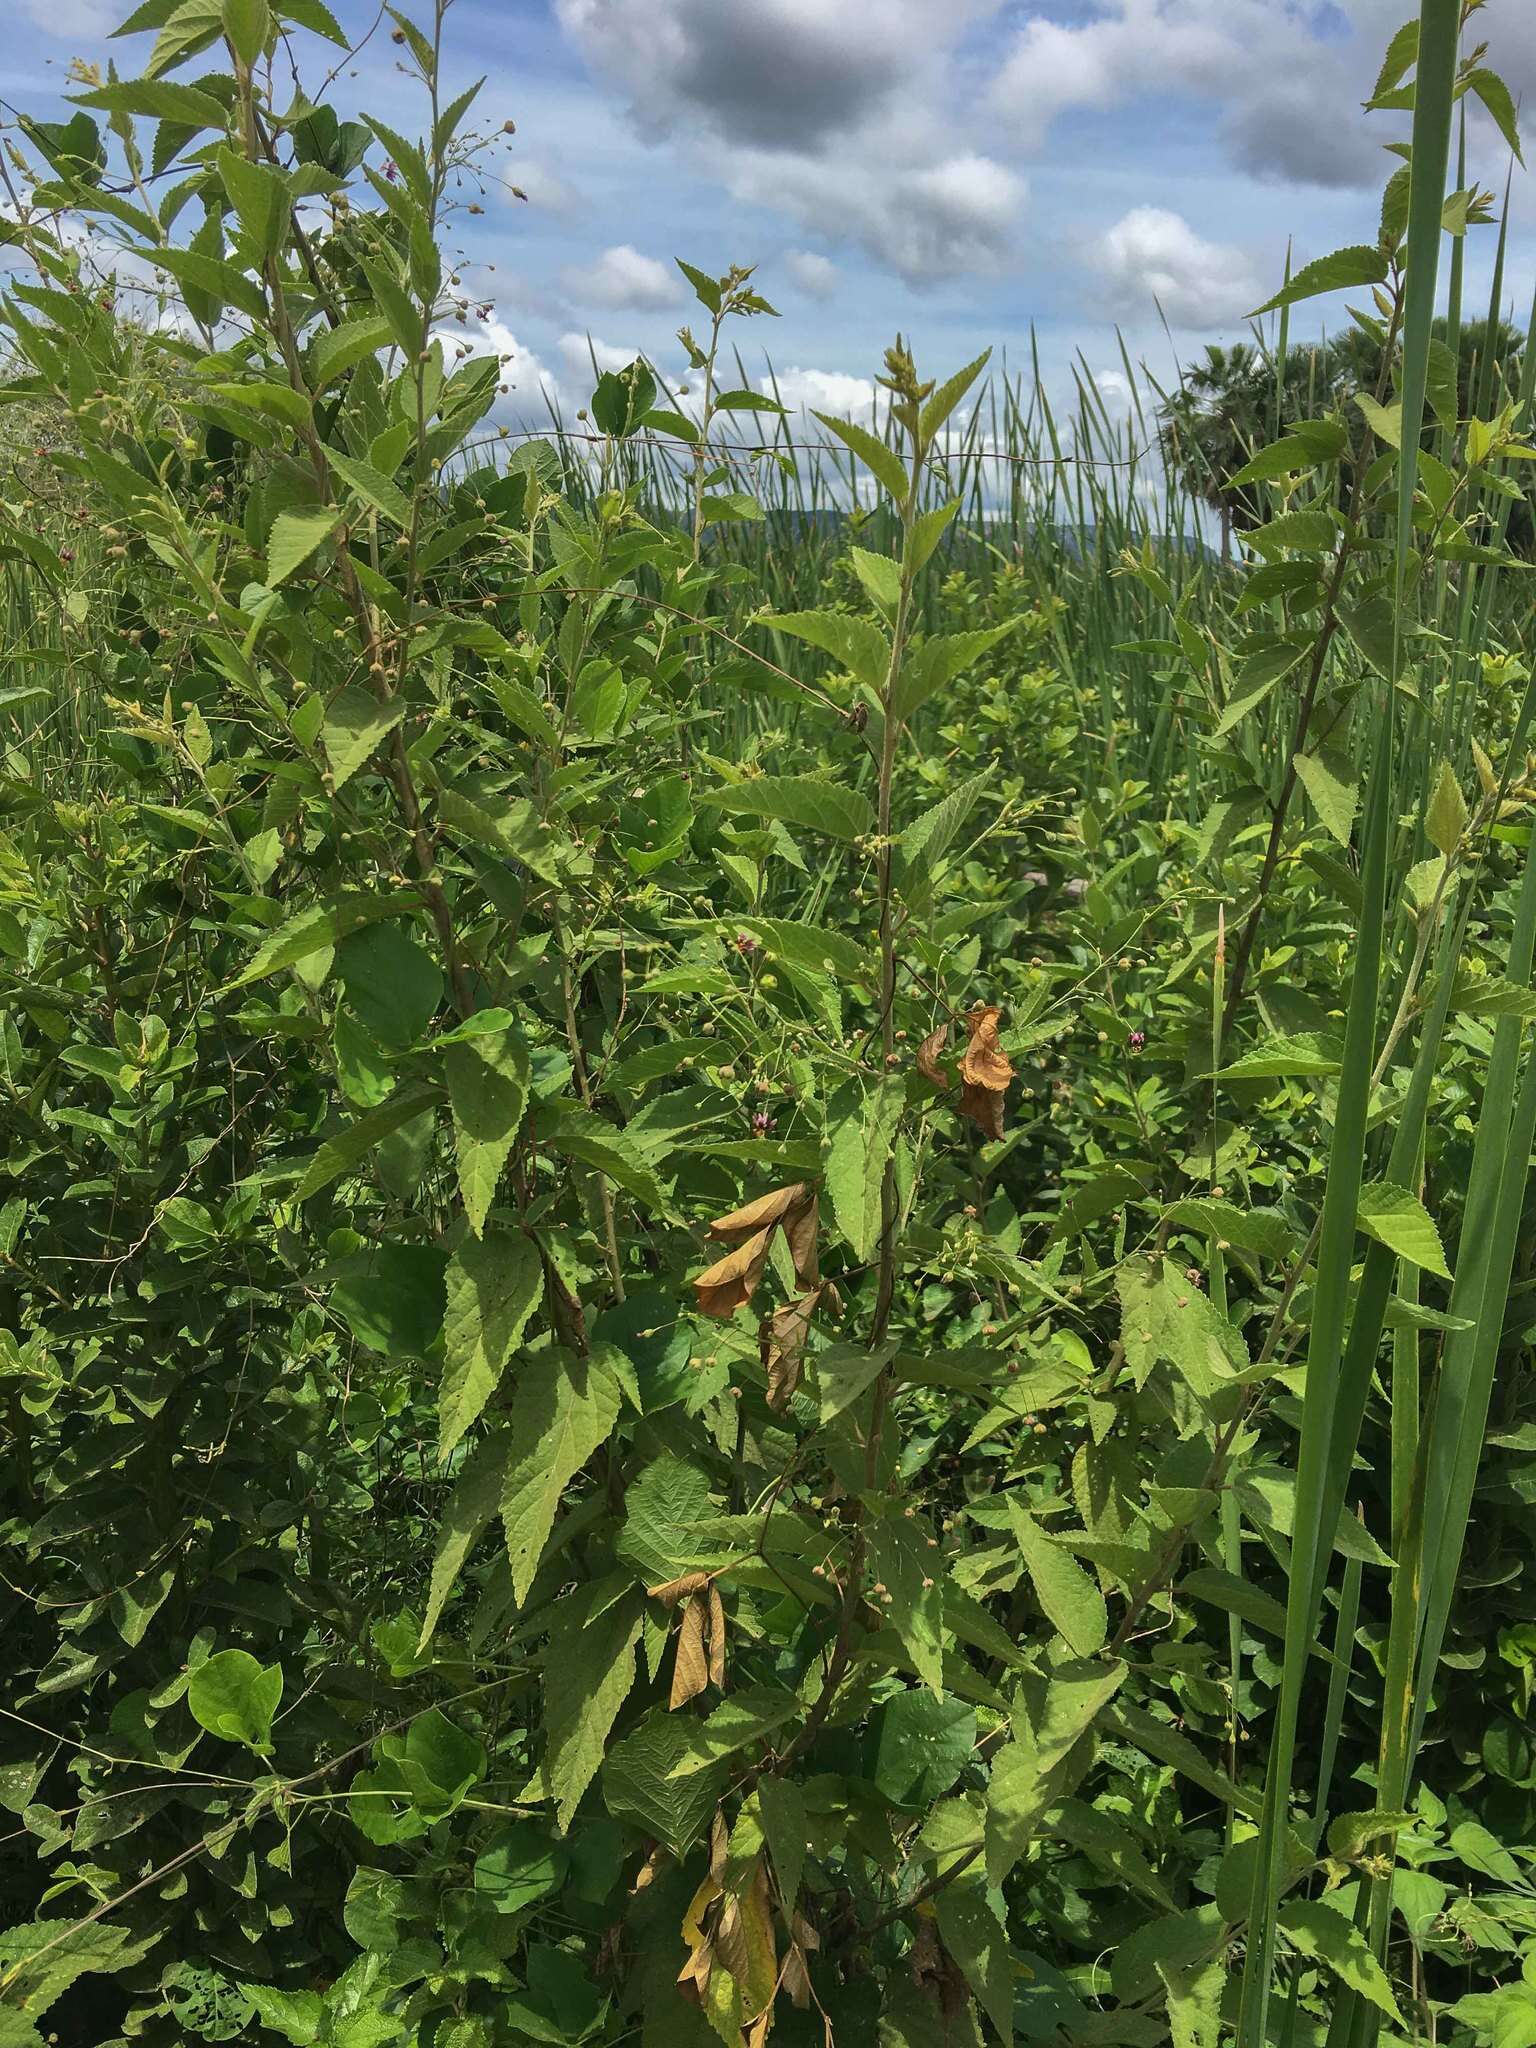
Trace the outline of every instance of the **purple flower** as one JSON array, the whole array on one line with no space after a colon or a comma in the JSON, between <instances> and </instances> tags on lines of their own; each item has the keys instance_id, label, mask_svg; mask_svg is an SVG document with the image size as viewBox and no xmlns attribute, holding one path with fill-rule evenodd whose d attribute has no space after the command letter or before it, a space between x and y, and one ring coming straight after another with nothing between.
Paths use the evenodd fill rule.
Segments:
<instances>
[{"instance_id":1,"label":"purple flower","mask_svg":"<svg viewBox=\"0 0 1536 2048\"><path fill-rule=\"evenodd\" d=\"M775 1121L765 1110L759 1110L753 1114L751 1121L751 1127L755 1136L765 1136L772 1132L775 1127Z\"/></svg>"},{"instance_id":2,"label":"purple flower","mask_svg":"<svg viewBox=\"0 0 1536 2048\"><path fill-rule=\"evenodd\" d=\"M396 181L398 177L397 167L393 159L386 159L384 167L384 174L387 180L392 183Z\"/></svg>"},{"instance_id":3,"label":"purple flower","mask_svg":"<svg viewBox=\"0 0 1536 2048\"><path fill-rule=\"evenodd\" d=\"M736 937L734 943L739 954L749 955L758 949L758 943L752 935L741 931Z\"/></svg>"},{"instance_id":4,"label":"purple flower","mask_svg":"<svg viewBox=\"0 0 1536 2048\"><path fill-rule=\"evenodd\" d=\"M1140 1052L1146 1045L1146 1033L1136 1028L1129 1033L1127 1041L1128 1047L1131 1052Z\"/></svg>"}]
</instances>

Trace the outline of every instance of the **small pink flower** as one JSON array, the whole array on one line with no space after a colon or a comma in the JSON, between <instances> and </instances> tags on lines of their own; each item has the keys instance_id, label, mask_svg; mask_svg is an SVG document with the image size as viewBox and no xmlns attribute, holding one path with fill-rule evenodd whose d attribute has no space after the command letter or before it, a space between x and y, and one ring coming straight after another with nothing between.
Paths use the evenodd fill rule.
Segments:
<instances>
[{"instance_id":1,"label":"small pink flower","mask_svg":"<svg viewBox=\"0 0 1536 2048\"><path fill-rule=\"evenodd\" d=\"M752 935L741 931L736 937L734 942L736 950L743 956L750 955L758 949L758 943Z\"/></svg>"},{"instance_id":2,"label":"small pink flower","mask_svg":"<svg viewBox=\"0 0 1536 2048\"><path fill-rule=\"evenodd\" d=\"M393 159L386 159L384 167L384 174L387 180L392 183L398 179L398 169Z\"/></svg>"},{"instance_id":3,"label":"small pink flower","mask_svg":"<svg viewBox=\"0 0 1536 2048\"><path fill-rule=\"evenodd\" d=\"M1134 1053L1143 1050L1146 1044L1146 1034L1137 1028L1129 1033L1127 1041L1129 1050Z\"/></svg>"},{"instance_id":4,"label":"small pink flower","mask_svg":"<svg viewBox=\"0 0 1536 2048\"><path fill-rule=\"evenodd\" d=\"M775 1127L775 1121L765 1110L759 1110L753 1114L751 1121L751 1127L755 1136L765 1136L772 1132Z\"/></svg>"}]
</instances>

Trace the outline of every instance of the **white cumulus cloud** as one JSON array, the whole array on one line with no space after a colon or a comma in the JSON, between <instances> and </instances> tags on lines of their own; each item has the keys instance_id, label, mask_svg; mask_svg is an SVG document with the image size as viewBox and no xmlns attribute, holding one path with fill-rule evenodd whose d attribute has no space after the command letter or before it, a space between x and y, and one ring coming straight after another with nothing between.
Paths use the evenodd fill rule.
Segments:
<instances>
[{"instance_id":1,"label":"white cumulus cloud","mask_svg":"<svg viewBox=\"0 0 1536 2048\"><path fill-rule=\"evenodd\" d=\"M868 422L875 406L877 391L872 380L845 373L807 367L793 366L759 379L759 387L766 395L775 396L792 412L824 412Z\"/></svg>"},{"instance_id":2,"label":"white cumulus cloud","mask_svg":"<svg viewBox=\"0 0 1536 2048\"><path fill-rule=\"evenodd\" d=\"M1172 326L1196 328L1217 326L1240 319L1264 297L1247 257L1240 250L1204 240L1179 213L1147 205L1131 209L1098 239L1089 254L1112 313L1128 319L1152 314L1154 299Z\"/></svg>"},{"instance_id":3,"label":"white cumulus cloud","mask_svg":"<svg viewBox=\"0 0 1536 2048\"><path fill-rule=\"evenodd\" d=\"M820 300L830 298L836 290L839 280L838 268L826 257L811 251L789 249L783 259L784 270L795 288L805 296Z\"/></svg>"},{"instance_id":4,"label":"white cumulus cloud","mask_svg":"<svg viewBox=\"0 0 1536 2048\"><path fill-rule=\"evenodd\" d=\"M998 272L1008 260L1014 226L1026 198L1026 181L999 161L974 153L958 153L913 166L872 154L834 166L819 157L780 159L756 151L739 154L728 176L733 195L754 205L775 205L815 231L856 241L880 262L915 285L972 273Z\"/></svg>"},{"instance_id":5,"label":"white cumulus cloud","mask_svg":"<svg viewBox=\"0 0 1536 2048\"><path fill-rule=\"evenodd\" d=\"M629 244L619 244L605 249L591 265L568 268L563 276L567 288L581 301L615 309L642 311L662 310L674 304L680 295L680 281L673 267L642 253Z\"/></svg>"}]
</instances>

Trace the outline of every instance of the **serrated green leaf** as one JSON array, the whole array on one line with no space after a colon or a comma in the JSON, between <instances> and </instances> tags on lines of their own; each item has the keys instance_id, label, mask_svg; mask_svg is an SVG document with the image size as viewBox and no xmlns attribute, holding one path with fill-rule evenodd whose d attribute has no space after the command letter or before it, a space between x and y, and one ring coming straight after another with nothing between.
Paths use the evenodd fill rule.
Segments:
<instances>
[{"instance_id":1,"label":"serrated green leaf","mask_svg":"<svg viewBox=\"0 0 1536 2048\"><path fill-rule=\"evenodd\" d=\"M333 788L340 790L369 759L404 717L405 705L402 698L382 699L361 685L347 685L330 701L321 730L321 740L330 766Z\"/></svg>"},{"instance_id":2,"label":"serrated green leaf","mask_svg":"<svg viewBox=\"0 0 1536 2048\"><path fill-rule=\"evenodd\" d=\"M308 561L336 532L342 516L338 508L326 507L303 511L282 511L274 521L269 539L265 582L268 589L276 589Z\"/></svg>"},{"instance_id":3,"label":"serrated green leaf","mask_svg":"<svg viewBox=\"0 0 1536 2048\"><path fill-rule=\"evenodd\" d=\"M466 1238L449 1260L446 1272L446 1308L443 1327L444 1365L439 1395L440 1457L446 1458L484 1409L496 1387L509 1358L543 1292L543 1271L536 1246L523 1234L497 1230L482 1238Z\"/></svg>"},{"instance_id":4,"label":"serrated green leaf","mask_svg":"<svg viewBox=\"0 0 1536 2048\"><path fill-rule=\"evenodd\" d=\"M555 1607L543 1662L545 1752L540 1769L541 1788L556 1804L557 1823L562 1833L568 1830L584 1794L601 1766L612 1728L634 1683L636 1650L643 1624L643 1600L621 1577L596 1582Z\"/></svg>"},{"instance_id":5,"label":"serrated green leaf","mask_svg":"<svg viewBox=\"0 0 1536 2048\"><path fill-rule=\"evenodd\" d=\"M527 1047L518 1033L506 1030L448 1045L445 1058L449 1097L453 1115L458 1181L467 1219L475 1236L482 1234L503 1168L515 1142L526 1106L531 1072Z\"/></svg>"},{"instance_id":6,"label":"serrated green leaf","mask_svg":"<svg viewBox=\"0 0 1536 2048\"><path fill-rule=\"evenodd\" d=\"M1407 1189L1383 1180L1366 1184L1360 1191L1357 1218L1360 1229L1409 1263L1449 1280L1451 1276L1437 1227L1420 1201Z\"/></svg>"},{"instance_id":7,"label":"serrated green leaf","mask_svg":"<svg viewBox=\"0 0 1536 2048\"><path fill-rule=\"evenodd\" d=\"M741 782L695 793L695 802L738 815L767 817L851 842L873 831L876 816L868 799L856 789L814 775L765 775L745 779Z\"/></svg>"},{"instance_id":8,"label":"serrated green leaf","mask_svg":"<svg viewBox=\"0 0 1536 2048\"><path fill-rule=\"evenodd\" d=\"M511 1408L511 1449L503 1493L502 1509L514 1598L519 1605L525 1600L555 1521L564 1489L611 1433L621 1406L620 1384L598 1359L582 1359L552 1349L529 1359L519 1379Z\"/></svg>"}]
</instances>

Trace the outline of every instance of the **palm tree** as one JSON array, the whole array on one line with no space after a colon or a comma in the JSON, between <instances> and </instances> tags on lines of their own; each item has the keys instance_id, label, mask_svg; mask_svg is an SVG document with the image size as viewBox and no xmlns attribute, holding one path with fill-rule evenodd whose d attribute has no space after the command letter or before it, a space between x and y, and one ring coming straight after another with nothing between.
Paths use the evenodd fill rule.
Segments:
<instances>
[{"instance_id":1,"label":"palm tree","mask_svg":"<svg viewBox=\"0 0 1536 2048\"><path fill-rule=\"evenodd\" d=\"M1349 401L1360 391L1374 395L1387 389L1379 342L1361 328L1351 328L1340 336L1287 351L1281 391L1274 357L1253 344L1210 345L1159 407L1159 440L1165 464L1195 498L1215 510L1220 521L1222 561L1230 561L1232 533L1249 530L1268 516L1261 497L1229 481L1259 449L1294 421L1337 411L1363 436L1364 422ZM1480 319L1461 323L1457 340L1455 409L1458 419L1495 410L1518 390L1525 336L1509 322ZM1519 551L1527 551L1534 528L1528 504L1514 506L1508 536ZM1434 323L1433 338L1445 345L1449 330L1443 317ZM1424 428L1427 443L1439 429L1432 415Z\"/></svg>"}]
</instances>

